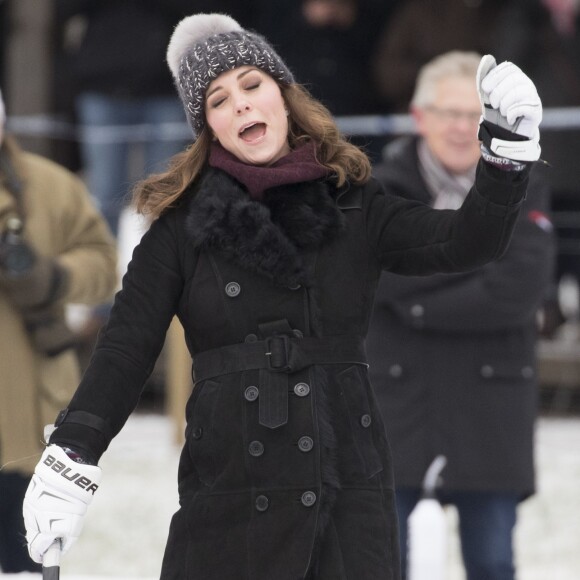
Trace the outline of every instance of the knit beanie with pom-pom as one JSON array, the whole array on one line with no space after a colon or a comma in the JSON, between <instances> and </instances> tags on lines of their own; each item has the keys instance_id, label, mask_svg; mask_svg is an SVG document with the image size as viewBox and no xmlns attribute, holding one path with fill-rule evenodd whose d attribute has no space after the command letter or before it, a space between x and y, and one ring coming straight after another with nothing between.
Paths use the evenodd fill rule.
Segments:
<instances>
[{"instance_id":1,"label":"knit beanie with pom-pom","mask_svg":"<svg viewBox=\"0 0 580 580\"><path fill-rule=\"evenodd\" d=\"M187 118L195 136L199 135L205 125L204 108L205 93L210 83L222 73L245 65L254 66L269 74L279 83L290 84L294 82L294 77L284 62L265 38L257 33L244 30L237 21L227 15L214 13L215 14L196 14L185 18L177 24L170 40L167 51L167 62L174 78L177 89L184 106Z\"/></svg>"}]
</instances>

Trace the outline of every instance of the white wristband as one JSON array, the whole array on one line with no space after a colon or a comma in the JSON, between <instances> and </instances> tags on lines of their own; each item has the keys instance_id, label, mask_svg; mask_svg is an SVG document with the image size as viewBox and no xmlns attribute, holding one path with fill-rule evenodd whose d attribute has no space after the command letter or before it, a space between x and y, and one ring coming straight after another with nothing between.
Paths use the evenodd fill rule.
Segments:
<instances>
[{"instance_id":1,"label":"white wristband","mask_svg":"<svg viewBox=\"0 0 580 580\"><path fill-rule=\"evenodd\" d=\"M539 144L539 131L535 135L532 139L521 141L512 141L504 140L493 137L489 147L492 152L498 156L516 161L527 162L532 162L540 159L541 152L541 148Z\"/></svg>"}]
</instances>

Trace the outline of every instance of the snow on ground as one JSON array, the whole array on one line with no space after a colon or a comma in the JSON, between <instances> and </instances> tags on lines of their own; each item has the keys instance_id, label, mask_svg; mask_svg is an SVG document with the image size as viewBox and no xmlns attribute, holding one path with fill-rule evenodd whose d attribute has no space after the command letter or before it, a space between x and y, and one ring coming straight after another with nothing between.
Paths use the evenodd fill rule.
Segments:
<instances>
[{"instance_id":1,"label":"snow on ground","mask_svg":"<svg viewBox=\"0 0 580 580\"><path fill-rule=\"evenodd\" d=\"M152 414L134 414L102 459L103 483L91 506L82 536L62 561L61 574L62 580L123 580L135 578L150 580L158 578L167 531L171 515L177 508L176 475L180 446L175 442L173 427L165 416ZM516 545L519 568L518 580L580 580L580 417L564 418L545 417L539 420L537 449L539 489L537 495L522 504L516 534ZM449 558L447 580L465 580L459 561L455 513L448 510L449 530ZM39 578L38 575L6 575L19 580Z\"/></svg>"}]
</instances>

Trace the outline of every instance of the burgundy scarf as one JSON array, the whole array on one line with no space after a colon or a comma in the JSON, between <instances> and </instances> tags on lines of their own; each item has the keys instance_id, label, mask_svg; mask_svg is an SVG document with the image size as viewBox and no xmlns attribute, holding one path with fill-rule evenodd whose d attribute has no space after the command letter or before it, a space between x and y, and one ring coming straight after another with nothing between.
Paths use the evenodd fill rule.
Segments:
<instances>
[{"instance_id":1,"label":"burgundy scarf","mask_svg":"<svg viewBox=\"0 0 580 580\"><path fill-rule=\"evenodd\" d=\"M313 142L308 142L280 159L270 166L260 166L245 164L218 143L212 143L210 152L209 165L224 171L246 186L251 198L257 200L261 199L265 190L276 186L310 181L322 178L329 175L331 171L319 163L315 157L315 146Z\"/></svg>"}]
</instances>

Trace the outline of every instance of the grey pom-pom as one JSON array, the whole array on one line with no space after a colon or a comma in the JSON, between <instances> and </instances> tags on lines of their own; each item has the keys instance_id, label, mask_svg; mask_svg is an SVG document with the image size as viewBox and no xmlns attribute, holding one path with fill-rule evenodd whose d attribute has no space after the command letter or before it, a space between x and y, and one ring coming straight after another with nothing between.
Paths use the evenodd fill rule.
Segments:
<instances>
[{"instance_id":1,"label":"grey pom-pom","mask_svg":"<svg viewBox=\"0 0 580 580\"><path fill-rule=\"evenodd\" d=\"M198 14L187 17L180 21L175 28L169 43L166 56L168 65L175 79L178 78L178 73L181 60L183 56L189 48L217 34L243 30L239 23L228 15L216 13L210 14Z\"/></svg>"}]
</instances>

